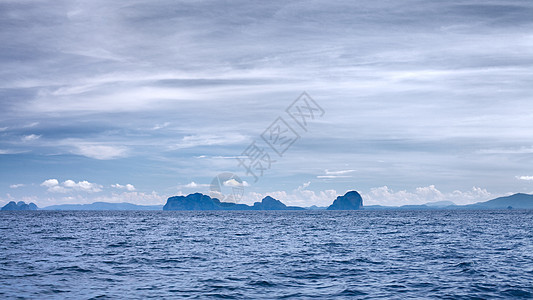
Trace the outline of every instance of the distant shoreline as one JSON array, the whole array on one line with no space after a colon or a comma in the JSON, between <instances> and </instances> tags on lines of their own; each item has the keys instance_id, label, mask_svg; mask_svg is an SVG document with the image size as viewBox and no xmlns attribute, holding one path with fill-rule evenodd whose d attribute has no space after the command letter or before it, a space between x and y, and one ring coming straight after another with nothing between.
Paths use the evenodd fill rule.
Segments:
<instances>
[{"instance_id":1,"label":"distant shoreline","mask_svg":"<svg viewBox=\"0 0 533 300\"><path fill-rule=\"evenodd\" d=\"M18 203L11 202L2 208L2 211L104 211L216 211L223 211L227 210L236 211L319 211L328 210L328 207L319 207L315 206L305 207L301 207L287 206L280 201L270 197L263 199L263 202L257 202L252 206L241 204L222 202L215 198L197 193L184 196L170 197L166 205L139 205L125 202L121 203L97 202L89 204L72 204L54 205L41 208L23 203L22 201ZM361 206L356 206L346 209L335 209L333 210L384 211L416 211L439 210L506 210L513 209L517 210L528 209L533 209L533 195L521 193L468 205L456 205L452 202L432 202L420 205L386 206L377 205L363 206L361 201ZM189 201L190 202L178 203L177 209L165 209L165 206L174 201ZM345 196L339 196L336 201L340 199L342 201L346 199ZM20 207L25 209L12 209ZM27 209L32 206L34 209Z\"/></svg>"}]
</instances>

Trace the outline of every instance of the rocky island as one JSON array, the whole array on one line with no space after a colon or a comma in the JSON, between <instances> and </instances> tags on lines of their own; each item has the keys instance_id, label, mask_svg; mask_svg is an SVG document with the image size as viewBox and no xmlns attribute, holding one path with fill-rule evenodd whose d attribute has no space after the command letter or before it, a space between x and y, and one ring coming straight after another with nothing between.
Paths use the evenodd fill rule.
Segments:
<instances>
[{"instance_id":1,"label":"rocky island","mask_svg":"<svg viewBox=\"0 0 533 300\"><path fill-rule=\"evenodd\" d=\"M251 206L244 204L239 204L227 202L222 202L218 199L199 193L195 193L185 196L175 196L168 198L167 202L163 208L163 210L262 210L306 210L303 207L291 206L286 205L280 201L269 196L263 198L261 202L256 202ZM356 191L352 191L343 196L338 197L332 205L332 209L339 210L354 210L361 209L362 205L362 198Z\"/></svg>"},{"instance_id":2,"label":"rocky island","mask_svg":"<svg viewBox=\"0 0 533 300\"><path fill-rule=\"evenodd\" d=\"M261 202L255 202L253 206L251 206L244 204L239 204L228 202L222 202L218 199L199 193L195 193L187 196L176 196L168 198L167 202L163 208L163 210L304 210L304 208L291 206L287 206L280 201L268 196L264 198Z\"/></svg>"},{"instance_id":3,"label":"rocky island","mask_svg":"<svg viewBox=\"0 0 533 300\"><path fill-rule=\"evenodd\" d=\"M10 201L10 202L1 208L1 210L8 211L19 211L36 210L39 208L33 203L26 204L24 201L20 201L17 203L13 201Z\"/></svg>"},{"instance_id":4,"label":"rocky island","mask_svg":"<svg viewBox=\"0 0 533 300\"><path fill-rule=\"evenodd\" d=\"M347 192L344 196L339 196L334 200L333 204L328 207L327 210L358 210L362 209L363 205L363 203L361 195L356 191L349 191L351 192Z\"/></svg>"}]
</instances>

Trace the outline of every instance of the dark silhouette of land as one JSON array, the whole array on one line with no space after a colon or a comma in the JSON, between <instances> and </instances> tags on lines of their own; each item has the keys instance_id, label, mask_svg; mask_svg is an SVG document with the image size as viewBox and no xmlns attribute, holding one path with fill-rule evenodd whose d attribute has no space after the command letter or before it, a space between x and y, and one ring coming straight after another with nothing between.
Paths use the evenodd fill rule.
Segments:
<instances>
[{"instance_id":1,"label":"dark silhouette of land","mask_svg":"<svg viewBox=\"0 0 533 300\"><path fill-rule=\"evenodd\" d=\"M533 195L521 193L520 193L504 197L500 197L495 199L484 202L477 203L465 206L468 208L477 209L505 209L503 208L512 209L533 209Z\"/></svg>"},{"instance_id":2,"label":"dark silhouette of land","mask_svg":"<svg viewBox=\"0 0 533 300\"><path fill-rule=\"evenodd\" d=\"M388 206L373 205L369 206L363 206L363 200L360 194L355 191L349 191L345 195L337 197L329 207L319 207L315 206L307 207L288 206L280 201L269 196L265 197L261 202L256 202L252 205L241 204L226 202L222 202L218 199L207 196L200 193L196 193L185 196L175 196L168 198L167 202L164 206L160 205L139 205L128 203L117 203L97 202L90 204L71 204L55 205L42 208L42 210L162 210L261 210L369 210L433 210L437 209L456 210L510 209L533 209L533 195L520 193L509 196L496 198L488 201L467 205L456 205L450 201L446 201L432 202L420 205ZM26 210L36 210L39 208L33 203L26 204L22 201L16 203L12 201L2 207L1 211Z\"/></svg>"},{"instance_id":3,"label":"dark silhouette of land","mask_svg":"<svg viewBox=\"0 0 533 300\"><path fill-rule=\"evenodd\" d=\"M343 196L338 196L336 200L326 209L329 210L357 210L362 209L363 205L363 201L361 196L358 192L354 191L350 191Z\"/></svg>"},{"instance_id":4,"label":"dark silhouette of land","mask_svg":"<svg viewBox=\"0 0 533 300\"><path fill-rule=\"evenodd\" d=\"M253 206L251 206L244 204L239 204L227 202L222 202L218 199L207 196L200 193L197 193L186 196L178 196L170 197L162 210L305 210L301 207L287 206L280 201L268 196L264 198L261 202L255 202Z\"/></svg>"}]
</instances>

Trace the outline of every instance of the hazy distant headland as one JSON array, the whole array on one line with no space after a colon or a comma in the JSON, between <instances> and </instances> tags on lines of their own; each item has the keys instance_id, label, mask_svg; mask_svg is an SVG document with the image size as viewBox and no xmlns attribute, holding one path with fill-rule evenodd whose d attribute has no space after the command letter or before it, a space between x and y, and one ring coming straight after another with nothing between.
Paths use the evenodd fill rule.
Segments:
<instances>
[{"instance_id":1,"label":"hazy distant headland","mask_svg":"<svg viewBox=\"0 0 533 300\"><path fill-rule=\"evenodd\" d=\"M47 206L39 210L154 210L177 211L218 210L232 210L239 211L243 210L256 211L283 210L400 210L434 210L438 209L455 210L512 209L533 209L533 195L520 193L483 202L467 205L456 205L450 201L431 202L420 205L386 206L377 205L363 206L363 200L360 194L356 191L349 191L345 195L337 197L329 207L318 207L314 205L310 207L287 206L281 201L268 196L263 198L261 202L256 202L252 205L241 204L226 202L222 202L218 199L199 193L190 194L186 196L175 196L168 198L166 205L138 205L130 203L119 203L97 202L90 204L68 204ZM12 201L0 209L4 211L35 210L40 209L33 203L26 204L22 201L16 203Z\"/></svg>"},{"instance_id":2,"label":"hazy distant headland","mask_svg":"<svg viewBox=\"0 0 533 300\"><path fill-rule=\"evenodd\" d=\"M170 197L162 210L305 210L306 208L294 206L286 206L284 203L269 196L263 198L261 202L256 202L251 206L245 204L241 204L222 202L220 200L198 193L197 193L186 196L180 196ZM358 192L354 191L350 191L343 196L340 196L326 209L331 210L357 210L362 209L363 205L362 198Z\"/></svg>"}]
</instances>

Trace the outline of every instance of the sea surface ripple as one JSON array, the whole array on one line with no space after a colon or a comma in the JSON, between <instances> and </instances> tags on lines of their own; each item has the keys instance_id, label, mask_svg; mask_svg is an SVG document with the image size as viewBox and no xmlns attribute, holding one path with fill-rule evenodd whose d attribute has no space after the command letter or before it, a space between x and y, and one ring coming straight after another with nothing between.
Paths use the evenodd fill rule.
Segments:
<instances>
[{"instance_id":1,"label":"sea surface ripple","mask_svg":"<svg viewBox=\"0 0 533 300\"><path fill-rule=\"evenodd\" d=\"M245 211L182 212L164 211L69 211L0 212L0 298L64 299L149 298L189 298L262 299L285 298L303 299L352 298L374 299L381 298L447 298L452 299L533 298L533 211L521 210L477 211L444 211L281 211L277 212Z\"/></svg>"}]
</instances>

